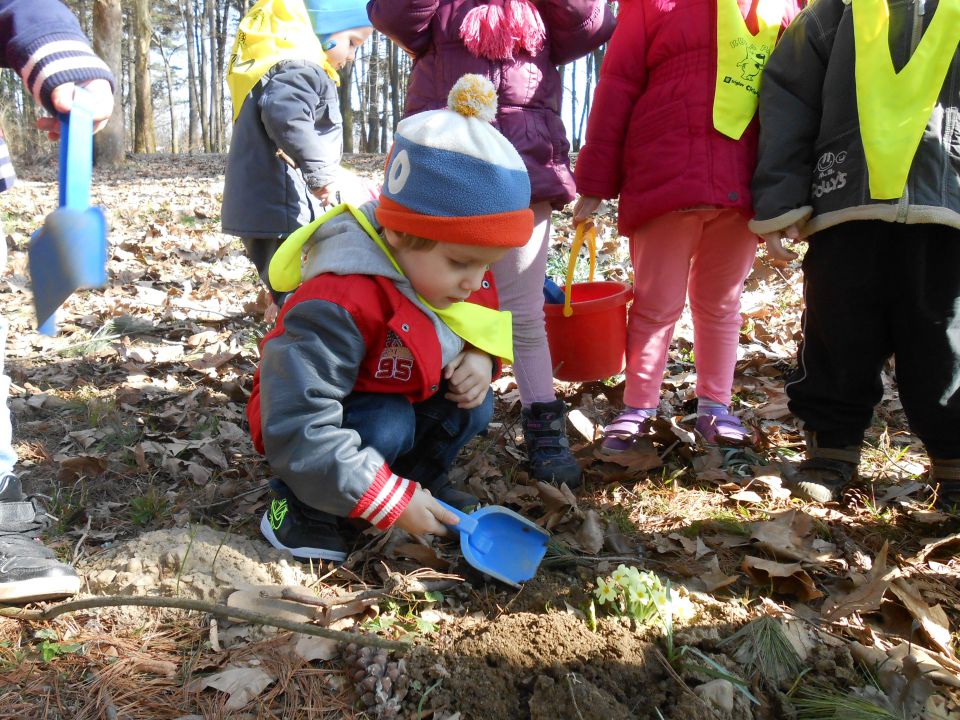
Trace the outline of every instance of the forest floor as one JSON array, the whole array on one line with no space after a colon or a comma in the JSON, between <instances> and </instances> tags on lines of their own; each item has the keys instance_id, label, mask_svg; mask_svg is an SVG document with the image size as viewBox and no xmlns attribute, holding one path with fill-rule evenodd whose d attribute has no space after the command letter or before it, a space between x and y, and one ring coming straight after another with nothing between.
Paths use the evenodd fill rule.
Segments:
<instances>
[{"instance_id":1,"label":"forest floor","mask_svg":"<svg viewBox=\"0 0 960 720\"><path fill-rule=\"evenodd\" d=\"M695 373L688 316L677 327L662 395L665 418L651 443L614 459L598 455L595 437L622 402L622 377L592 383L556 383L571 409L568 431L586 481L577 493L531 483L523 469L518 393L509 373L496 383L497 413L488 435L469 444L453 474L485 502L508 505L552 531L550 548L537 577L518 590L483 578L464 563L454 542L422 543L399 532L361 535L348 561L339 567L302 565L268 547L256 529L268 501L269 468L251 446L243 413L264 332L264 297L238 242L218 232L223 156L132 158L121 171L96 171L93 200L108 213L110 229L109 285L72 296L61 311L56 338L36 334L27 271L27 241L56 203L56 163L20 169L21 182L0 201L11 260L0 289L10 327L7 362L21 478L57 518L46 539L85 579L79 599L124 596L225 603L271 618L413 644L404 650L362 649L332 638L301 635L192 610L133 606L78 608L57 617L12 617L0 617L0 718L524 718L541 719L960 718L960 520L934 510L923 482L926 457L906 426L891 367L861 466L862 482L831 507L804 504L782 487L780 464L797 458L803 443L782 391L797 348L801 281L798 264L778 270L759 259L746 287L734 407L763 437L759 451L701 447L692 433ZM609 279L629 279L626 251L612 230L613 206L602 211L598 272ZM551 270L563 272L569 216L558 213ZM382 157L348 157L358 174L376 178Z\"/></svg>"}]
</instances>

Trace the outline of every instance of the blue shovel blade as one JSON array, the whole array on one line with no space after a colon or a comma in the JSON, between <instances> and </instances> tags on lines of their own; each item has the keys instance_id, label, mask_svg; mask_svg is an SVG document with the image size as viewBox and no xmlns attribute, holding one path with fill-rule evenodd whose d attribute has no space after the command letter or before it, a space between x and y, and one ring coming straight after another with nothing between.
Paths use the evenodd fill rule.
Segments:
<instances>
[{"instance_id":1,"label":"blue shovel blade","mask_svg":"<svg viewBox=\"0 0 960 720\"><path fill-rule=\"evenodd\" d=\"M100 208L76 209L61 207L47 217L42 228L33 234L28 250L29 266L39 329L45 334L52 335L56 331L52 320L57 309L76 289L102 287L106 282L106 221Z\"/></svg>"},{"instance_id":2,"label":"blue shovel blade","mask_svg":"<svg viewBox=\"0 0 960 720\"><path fill-rule=\"evenodd\" d=\"M461 550L468 563L481 572L510 585L515 586L534 577L547 548L550 533L512 510L499 506L489 506L467 515L441 502L444 507L458 516L460 523L450 526L460 534Z\"/></svg>"}]
</instances>

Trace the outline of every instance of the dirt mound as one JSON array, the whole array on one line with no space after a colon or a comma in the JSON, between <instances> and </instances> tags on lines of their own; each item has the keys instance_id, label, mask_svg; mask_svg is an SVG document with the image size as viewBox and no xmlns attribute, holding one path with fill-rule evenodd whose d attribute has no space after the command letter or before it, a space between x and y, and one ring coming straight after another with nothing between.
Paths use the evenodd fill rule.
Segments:
<instances>
[{"instance_id":1,"label":"dirt mound","mask_svg":"<svg viewBox=\"0 0 960 720\"><path fill-rule=\"evenodd\" d=\"M567 614L547 614L515 613L455 630L438 642L439 653L420 646L407 657L408 673L421 690L413 700L438 714L459 712L464 720L483 718L604 720L657 718L653 708L670 704L669 697L676 689L656 657L656 646L644 640L624 626L614 622L601 623L596 632L589 630L583 621Z\"/></svg>"}]
</instances>

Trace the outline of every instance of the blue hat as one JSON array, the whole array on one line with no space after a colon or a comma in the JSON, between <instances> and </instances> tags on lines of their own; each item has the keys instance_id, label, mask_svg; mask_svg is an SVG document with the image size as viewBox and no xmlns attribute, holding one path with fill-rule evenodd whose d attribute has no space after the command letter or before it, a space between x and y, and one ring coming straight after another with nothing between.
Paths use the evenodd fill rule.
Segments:
<instances>
[{"instance_id":1,"label":"blue hat","mask_svg":"<svg viewBox=\"0 0 960 720\"><path fill-rule=\"evenodd\" d=\"M305 4L315 34L324 36L355 28L366 27L371 25L366 9L366 0L306 0Z\"/></svg>"}]
</instances>

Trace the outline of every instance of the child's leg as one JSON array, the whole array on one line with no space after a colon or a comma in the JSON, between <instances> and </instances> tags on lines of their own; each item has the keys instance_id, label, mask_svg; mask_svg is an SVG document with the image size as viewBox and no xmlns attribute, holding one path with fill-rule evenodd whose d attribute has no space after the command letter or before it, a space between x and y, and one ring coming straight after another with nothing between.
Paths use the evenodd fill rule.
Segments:
<instances>
[{"instance_id":1,"label":"child's leg","mask_svg":"<svg viewBox=\"0 0 960 720\"><path fill-rule=\"evenodd\" d=\"M960 459L960 231L945 225L893 225L886 286L891 313L890 330L893 336L896 361L896 376L901 400L911 428L924 443L932 461Z\"/></svg>"},{"instance_id":2,"label":"child's leg","mask_svg":"<svg viewBox=\"0 0 960 720\"><path fill-rule=\"evenodd\" d=\"M282 243L284 239L268 238L240 238L249 259L255 266L261 280L270 293L275 304L282 305L287 293L277 293L270 285L268 274L269 265L272 258Z\"/></svg>"},{"instance_id":3,"label":"child's leg","mask_svg":"<svg viewBox=\"0 0 960 720\"><path fill-rule=\"evenodd\" d=\"M550 234L552 209L548 202L531 205L535 221L533 234L525 246L509 251L504 258L492 266L501 307L512 312L514 356L513 369L523 406L527 407L535 402L543 403L555 400L552 375L553 369L547 343L543 307L543 285Z\"/></svg>"},{"instance_id":4,"label":"child's leg","mask_svg":"<svg viewBox=\"0 0 960 720\"><path fill-rule=\"evenodd\" d=\"M803 338L799 349L797 378L786 384L790 410L803 421L805 429L816 434L818 447L825 448L859 447L882 393L881 370L894 348L890 330L890 302L896 302L897 283L883 271L889 262L889 234L894 224L878 221L847 223L824 230L811 238L809 248L803 260L804 292Z\"/></svg>"},{"instance_id":5,"label":"child's leg","mask_svg":"<svg viewBox=\"0 0 960 720\"><path fill-rule=\"evenodd\" d=\"M694 349L697 378L696 394L698 398L710 400L725 406L729 406L741 324L740 299L744 282L753 264L757 247L757 238L747 227L746 218L733 208L713 211L698 211L705 216L702 238L693 255L689 280L689 292L694 331Z\"/></svg>"},{"instance_id":6,"label":"child's leg","mask_svg":"<svg viewBox=\"0 0 960 720\"><path fill-rule=\"evenodd\" d=\"M371 447L376 449L395 472L394 463L401 457L412 450L414 446L417 421L413 404L401 395L377 393L353 393L343 400L343 417L341 426L355 431L359 434L362 448Z\"/></svg>"},{"instance_id":7,"label":"child's leg","mask_svg":"<svg viewBox=\"0 0 960 720\"><path fill-rule=\"evenodd\" d=\"M683 310L691 257L702 232L702 219L698 211L667 213L643 225L632 235L630 249L634 272L634 299L629 311L626 380L624 395L625 405L636 408L653 408L658 406L667 353L675 325Z\"/></svg>"}]
</instances>

